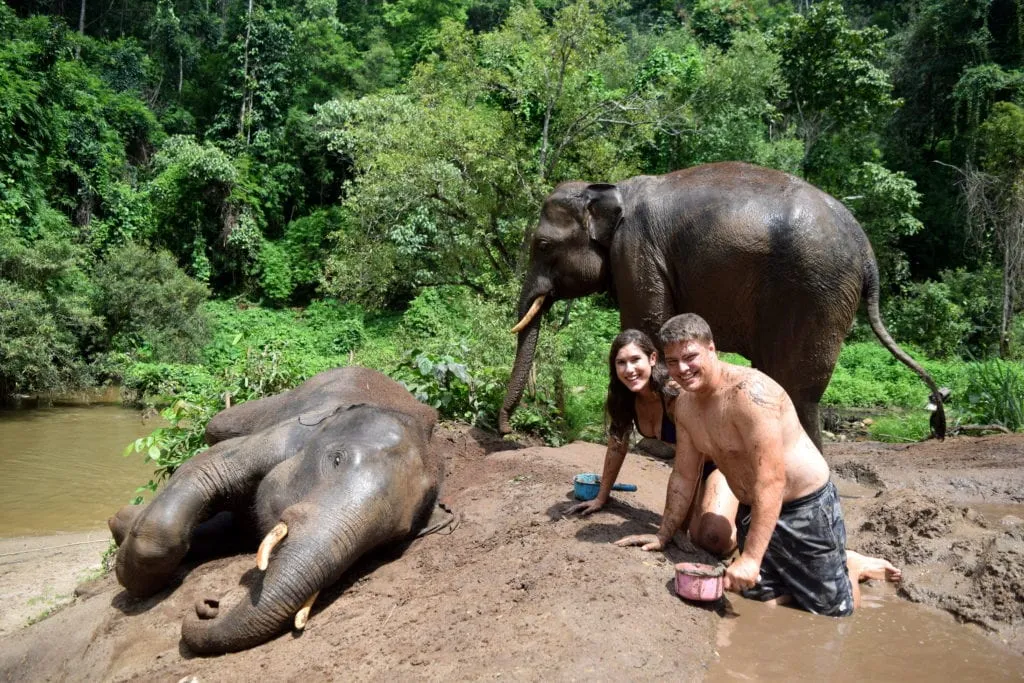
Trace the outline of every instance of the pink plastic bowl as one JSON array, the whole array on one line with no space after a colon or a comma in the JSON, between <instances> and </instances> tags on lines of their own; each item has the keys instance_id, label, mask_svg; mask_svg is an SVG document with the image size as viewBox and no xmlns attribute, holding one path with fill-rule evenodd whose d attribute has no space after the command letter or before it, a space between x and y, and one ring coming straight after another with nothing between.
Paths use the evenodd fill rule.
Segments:
<instances>
[{"instance_id":1,"label":"pink plastic bowl","mask_svg":"<svg viewBox=\"0 0 1024 683\"><path fill-rule=\"evenodd\" d=\"M698 563L683 562L675 565L675 583L676 593L682 598L699 601L715 601L723 596L724 567L720 565L716 566Z\"/></svg>"}]
</instances>

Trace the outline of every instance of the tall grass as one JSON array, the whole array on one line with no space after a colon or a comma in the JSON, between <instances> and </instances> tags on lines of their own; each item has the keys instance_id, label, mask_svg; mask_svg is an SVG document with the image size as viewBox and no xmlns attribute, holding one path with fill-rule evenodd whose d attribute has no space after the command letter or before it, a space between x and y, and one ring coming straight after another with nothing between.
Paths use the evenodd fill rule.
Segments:
<instances>
[{"instance_id":1,"label":"tall grass","mask_svg":"<svg viewBox=\"0 0 1024 683\"><path fill-rule=\"evenodd\" d=\"M999 359L990 360L970 364L967 371L966 410L973 420L982 424L999 424L1012 431L1024 429L1024 367L1021 363L1010 362Z\"/></svg>"}]
</instances>

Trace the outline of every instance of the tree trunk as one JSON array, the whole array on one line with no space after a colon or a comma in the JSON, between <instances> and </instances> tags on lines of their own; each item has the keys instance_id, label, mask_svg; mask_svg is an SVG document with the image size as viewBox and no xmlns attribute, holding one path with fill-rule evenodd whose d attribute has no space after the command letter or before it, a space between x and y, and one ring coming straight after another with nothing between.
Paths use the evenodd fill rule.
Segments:
<instances>
[{"instance_id":1,"label":"tree trunk","mask_svg":"<svg viewBox=\"0 0 1024 683\"><path fill-rule=\"evenodd\" d=\"M80 5L78 32L81 37L84 37L84 31L86 11L86 0L81 0ZM75 58L78 59L80 52L80 44L75 46Z\"/></svg>"},{"instance_id":2,"label":"tree trunk","mask_svg":"<svg viewBox=\"0 0 1024 683\"><path fill-rule=\"evenodd\" d=\"M253 7L253 0L248 0L247 21L244 49L243 71L242 78L242 101L240 110L239 129L238 136L246 138L248 143L246 128L247 108L250 110L248 112L251 116L251 100L249 96L249 78L248 69L249 47L251 32L251 18Z\"/></svg>"},{"instance_id":3,"label":"tree trunk","mask_svg":"<svg viewBox=\"0 0 1024 683\"><path fill-rule=\"evenodd\" d=\"M1002 310L1000 332L999 352L1000 358L1007 359L1009 352L1009 329L1013 314L1013 293L1014 285L1011 272L1014 254L1009 253L1011 243L1011 239L1005 239L1004 244L1003 269L1003 283Z\"/></svg>"}]
</instances>

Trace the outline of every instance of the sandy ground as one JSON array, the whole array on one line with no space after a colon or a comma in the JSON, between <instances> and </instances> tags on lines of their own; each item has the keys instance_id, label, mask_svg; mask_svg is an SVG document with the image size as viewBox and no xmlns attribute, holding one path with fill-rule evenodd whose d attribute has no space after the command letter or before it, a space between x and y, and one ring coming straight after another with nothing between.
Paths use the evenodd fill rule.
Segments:
<instances>
[{"instance_id":1,"label":"sandy ground","mask_svg":"<svg viewBox=\"0 0 1024 683\"><path fill-rule=\"evenodd\" d=\"M202 680L386 679L643 680L698 680L714 660L715 632L722 620L714 610L681 601L671 592L672 562L700 558L692 548L671 548L666 556L613 547L608 542L626 534L653 531L659 520L669 468L665 461L631 454L619 480L639 485L637 493L618 493L614 504L589 519L564 518L561 511L570 503L572 474L599 469L604 449L580 442L557 449L509 444L477 431L447 427L437 434L449 457L445 497L462 517L461 526L451 534L416 539L403 553L380 554L361 563L341 585L321 595L304 634L286 634L251 651L211 658L196 658L179 643L180 621L198 596L230 589L254 563L251 553L182 568L179 584L146 601L129 600L110 575L84 583L70 605L32 626L23 625L49 608L38 596L60 596L98 564L102 542L25 553L30 542L53 546L97 538L14 539L0 544L0 680L176 680L192 674ZM1016 514L1024 498L1024 434L896 446L869 442L831 444L825 449L843 493L850 547L890 557L904 568L906 578L899 592L907 599L942 607L1024 653L1024 523Z\"/></svg>"}]
</instances>

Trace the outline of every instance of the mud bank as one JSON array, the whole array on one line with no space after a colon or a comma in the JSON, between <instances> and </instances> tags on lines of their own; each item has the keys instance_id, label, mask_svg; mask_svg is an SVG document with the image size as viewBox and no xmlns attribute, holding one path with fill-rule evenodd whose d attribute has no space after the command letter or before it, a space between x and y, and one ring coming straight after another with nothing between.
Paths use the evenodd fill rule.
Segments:
<instances>
[{"instance_id":1,"label":"mud bank","mask_svg":"<svg viewBox=\"0 0 1024 683\"><path fill-rule=\"evenodd\" d=\"M681 601L671 593L672 562L700 557L693 549L672 548L666 556L608 545L624 534L652 532L659 522L669 468L666 462L640 455L628 457L620 481L638 484L638 492L616 494L616 502L587 520L562 517L570 500L572 474L599 469L604 448L579 442L559 449L517 446L473 430L447 428L440 435L448 453L447 500L463 517L455 533L417 539L399 556L382 554L361 563L345 583L322 595L303 634L287 634L249 652L199 659L180 646L180 622L199 595L228 591L253 564L252 554L219 559L180 571L178 584L149 600L129 600L110 575L85 585L73 604L40 623L0 636L0 680L176 680L191 674L203 680L316 679L374 680L397 677L416 680L503 678L518 680L698 680L715 660L716 632L722 621L717 613ZM904 565L903 597L946 609L1022 653L1021 523L1010 514L994 519L971 505L1014 506L1024 492L1024 436L1004 436L902 446L865 443L831 444L826 451L845 495L850 547L885 555ZM30 577L31 564L21 563L15 572ZM40 567L48 558L33 554Z\"/></svg>"}]
</instances>

